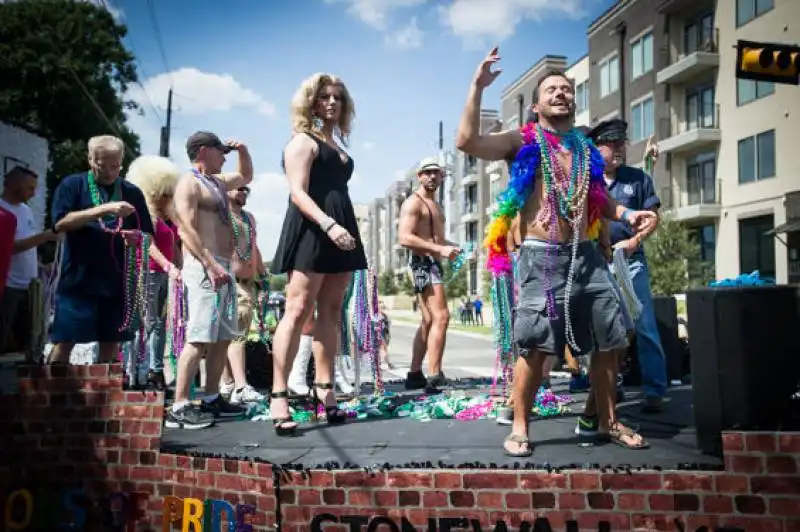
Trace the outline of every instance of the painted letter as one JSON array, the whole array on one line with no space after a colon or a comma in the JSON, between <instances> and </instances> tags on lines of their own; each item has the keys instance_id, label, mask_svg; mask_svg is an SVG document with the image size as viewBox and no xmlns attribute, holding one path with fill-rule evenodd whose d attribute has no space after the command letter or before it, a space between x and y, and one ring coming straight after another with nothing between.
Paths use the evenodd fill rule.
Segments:
<instances>
[{"instance_id":1,"label":"painted letter","mask_svg":"<svg viewBox=\"0 0 800 532\"><path fill-rule=\"evenodd\" d=\"M193 498L185 498L183 502L182 532L202 532L203 501Z\"/></svg>"},{"instance_id":2,"label":"painted letter","mask_svg":"<svg viewBox=\"0 0 800 532\"><path fill-rule=\"evenodd\" d=\"M170 532L172 529L172 524L181 521L183 512L183 500L180 498L172 496L165 496L162 509L162 532Z\"/></svg>"},{"instance_id":3,"label":"painted letter","mask_svg":"<svg viewBox=\"0 0 800 532\"><path fill-rule=\"evenodd\" d=\"M61 527L70 530L82 530L86 522L87 514L85 506L85 497L83 497L84 492L81 488L64 491L63 500L63 506L69 521Z\"/></svg>"},{"instance_id":4,"label":"painted letter","mask_svg":"<svg viewBox=\"0 0 800 532\"><path fill-rule=\"evenodd\" d=\"M237 525L234 532L253 532L252 520L256 512L256 506L249 504L239 504L237 507Z\"/></svg>"},{"instance_id":5,"label":"painted letter","mask_svg":"<svg viewBox=\"0 0 800 532\"><path fill-rule=\"evenodd\" d=\"M229 531L235 530L238 532L239 528L235 528L235 510L232 504L226 501L218 500L208 500L205 511L209 513L205 517L205 521L207 528L203 528L203 532L223 532L223 511L225 515L224 521L226 525L224 530Z\"/></svg>"},{"instance_id":6,"label":"painted letter","mask_svg":"<svg viewBox=\"0 0 800 532\"><path fill-rule=\"evenodd\" d=\"M312 520L310 524L310 532L324 532L321 525L326 522L337 523L339 522L336 516L331 514L317 514Z\"/></svg>"},{"instance_id":7,"label":"painted letter","mask_svg":"<svg viewBox=\"0 0 800 532\"><path fill-rule=\"evenodd\" d=\"M377 516L372 519L369 524L367 528L367 532L378 532L381 525L385 525L390 532L400 532L399 527L395 524L393 520L385 516ZM385 528L381 530L387 530Z\"/></svg>"},{"instance_id":8,"label":"painted letter","mask_svg":"<svg viewBox=\"0 0 800 532\"><path fill-rule=\"evenodd\" d=\"M20 489L11 493L6 500L4 520L5 522L5 529L10 532L15 531L21 531L27 529L30 525L33 512L33 502L31 494L27 489ZM25 509L22 513L21 519L17 520L18 515L15 515L14 506L17 498L21 498Z\"/></svg>"},{"instance_id":9,"label":"painted letter","mask_svg":"<svg viewBox=\"0 0 800 532\"><path fill-rule=\"evenodd\" d=\"M439 518L439 528L440 532L451 532L455 529L460 528L465 528L468 526L468 522L466 518Z\"/></svg>"}]
</instances>

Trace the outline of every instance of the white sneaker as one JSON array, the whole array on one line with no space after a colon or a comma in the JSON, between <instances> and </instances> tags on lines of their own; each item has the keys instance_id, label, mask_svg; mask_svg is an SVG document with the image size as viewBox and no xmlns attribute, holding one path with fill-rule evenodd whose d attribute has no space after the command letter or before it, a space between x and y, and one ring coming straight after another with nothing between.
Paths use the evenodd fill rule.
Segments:
<instances>
[{"instance_id":1,"label":"white sneaker","mask_svg":"<svg viewBox=\"0 0 800 532\"><path fill-rule=\"evenodd\" d=\"M289 389L295 394L300 395L308 395L310 390L306 383L306 375L309 363L313 353L312 350L313 337L306 335L302 335L300 341L298 352L289 375L287 384Z\"/></svg>"},{"instance_id":2,"label":"white sneaker","mask_svg":"<svg viewBox=\"0 0 800 532\"><path fill-rule=\"evenodd\" d=\"M225 383L221 384L219 389L219 393L225 397L230 397L233 393L235 389L235 382Z\"/></svg>"},{"instance_id":3,"label":"white sneaker","mask_svg":"<svg viewBox=\"0 0 800 532\"><path fill-rule=\"evenodd\" d=\"M259 402L264 400L264 395L255 390L252 386L248 385L239 390L234 390L231 396L230 403L235 404L252 403Z\"/></svg>"},{"instance_id":4,"label":"white sneaker","mask_svg":"<svg viewBox=\"0 0 800 532\"><path fill-rule=\"evenodd\" d=\"M353 393L354 389L353 385L349 382L343 369L341 357L336 357L334 364L334 380L335 386L339 389L340 393L348 395Z\"/></svg>"}]
</instances>

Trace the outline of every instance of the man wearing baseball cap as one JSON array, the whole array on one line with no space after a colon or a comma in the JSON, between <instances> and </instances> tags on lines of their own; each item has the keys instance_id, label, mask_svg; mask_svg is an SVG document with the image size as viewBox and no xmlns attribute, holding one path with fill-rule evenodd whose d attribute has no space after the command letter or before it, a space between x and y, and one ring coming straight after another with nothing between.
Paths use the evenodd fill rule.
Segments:
<instances>
[{"instance_id":1,"label":"man wearing baseball cap","mask_svg":"<svg viewBox=\"0 0 800 532\"><path fill-rule=\"evenodd\" d=\"M183 246L183 261L182 278L185 286L188 314L185 343L179 358L176 379L175 401L165 414L165 425L169 428L202 429L213 424L215 418L240 416L246 412L244 408L227 402L219 393L220 380L227 357L227 349L230 342L240 334L236 305L236 286L231 267L235 235L228 193L249 185L253 176L252 161L247 147L239 141L222 142L215 133L199 131L190 136L186 144L187 154L192 164L191 172L184 175L179 182L174 197L176 219ZM204 395L199 406L190 403L190 386L204 354L206 359L206 381ZM232 173L222 173L225 156L232 151L238 151L238 170Z\"/></svg>"},{"instance_id":2,"label":"man wearing baseball cap","mask_svg":"<svg viewBox=\"0 0 800 532\"><path fill-rule=\"evenodd\" d=\"M430 393L435 393L436 387L445 384L446 379L441 367L450 315L447 304L441 259L454 260L461 252L458 246L446 240L444 227L445 219L444 212L436 200L436 193L443 180L444 173L436 158L426 158L421 161L417 170L419 186L404 202L401 209L399 223L399 244L411 251L410 267L414 289L422 316L422 321L414 339L411 365L406 380L406 389L425 389ZM427 380L422 371L422 362L427 352L429 375Z\"/></svg>"}]
</instances>

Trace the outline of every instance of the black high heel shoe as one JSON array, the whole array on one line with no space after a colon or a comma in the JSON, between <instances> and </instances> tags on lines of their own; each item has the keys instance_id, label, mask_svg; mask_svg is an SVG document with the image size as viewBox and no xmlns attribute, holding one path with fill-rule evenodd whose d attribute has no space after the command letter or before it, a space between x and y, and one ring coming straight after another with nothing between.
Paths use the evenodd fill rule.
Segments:
<instances>
[{"instance_id":1,"label":"black high heel shoe","mask_svg":"<svg viewBox=\"0 0 800 532\"><path fill-rule=\"evenodd\" d=\"M282 418L273 418L273 424L276 435L283 437L294 436L298 425L292 419L290 415ZM270 399L287 399L287 411L288 409L288 402L289 394L287 390L283 390L285 391L270 393Z\"/></svg>"},{"instance_id":2,"label":"black high heel shoe","mask_svg":"<svg viewBox=\"0 0 800 532\"><path fill-rule=\"evenodd\" d=\"M331 383L314 383L312 390L313 395L314 413L315 421L317 418L317 413L320 405L324 406L326 415L327 424L341 424L345 422L347 418L347 413L336 406L338 405L328 406L318 397L317 389L326 390L333 390L335 386Z\"/></svg>"}]
</instances>

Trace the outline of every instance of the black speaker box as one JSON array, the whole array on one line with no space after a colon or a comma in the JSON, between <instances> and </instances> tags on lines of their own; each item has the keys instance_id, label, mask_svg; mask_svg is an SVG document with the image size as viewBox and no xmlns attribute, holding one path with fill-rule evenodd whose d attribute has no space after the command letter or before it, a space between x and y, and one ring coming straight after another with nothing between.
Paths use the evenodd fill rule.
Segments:
<instances>
[{"instance_id":1,"label":"black speaker box","mask_svg":"<svg viewBox=\"0 0 800 532\"><path fill-rule=\"evenodd\" d=\"M250 385L260 390L271 390L273 382L273 361L270 346L260 341L246 343L246 374L248 382Z\"/></svg>"},{"instance_id":2,"label":"black speaker box","mask_svg":"<svg viewBox=\"0 0 800 532\"><path fill-rule=\"evenodd\" d=\"M679 334L677 307L677 301L675 297L669 296L653 296L653 308L656 320L658 331L665 357L666 371L668 381L679 380L684 376L682 365L682 349Z\"/></svg>"},{"instance_id":3,"label":"black speaker box","mask_svg":"<svg viewBox=\"0 0 800 532\"><path fill-rule=\"evenodd\" d=\"M800 379L800 352L796 338L800 329L800 305L797 286L705 288L687 292L687 311L695 419L698 446L703 453L722 456L721 431L730 429L749 430L784 430L791 420L792 396Z\"/></svg>"}]
</instances>

